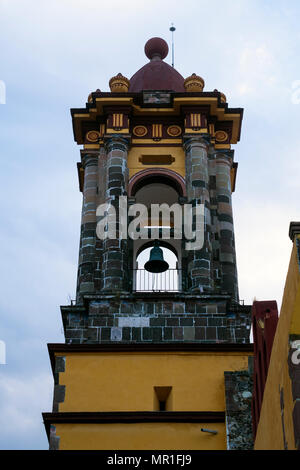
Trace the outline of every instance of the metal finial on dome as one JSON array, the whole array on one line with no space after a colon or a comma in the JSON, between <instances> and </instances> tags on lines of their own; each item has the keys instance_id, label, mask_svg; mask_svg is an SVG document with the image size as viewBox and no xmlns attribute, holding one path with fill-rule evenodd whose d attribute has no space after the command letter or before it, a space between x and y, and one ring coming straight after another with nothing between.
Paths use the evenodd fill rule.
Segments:
<instances>
[{"instance_id":1,"label":"metal finial on dome","mask_svg":"<svg viewBox=\"0 0 300 470\"><path fill-rule=\"evenodd\" d=\"M151 60L155 59L156 58L163 60L168 54L169 50L167 42L161 38L155 37L148 40L145 45L145 53L147 57Z\"/></svg>"},{"instance_id":2,"label":"metal finial on dome","mask_svg":"<svg viewBox=\"0 0 300 470\"><path fill-rule=\"evenodd\" d=\"M174 32L176 29L173 24L174 23L171 23L171 27L168 29L171 31L172 35L172 66L174 69Z\"/></svg>"}]
</instances>

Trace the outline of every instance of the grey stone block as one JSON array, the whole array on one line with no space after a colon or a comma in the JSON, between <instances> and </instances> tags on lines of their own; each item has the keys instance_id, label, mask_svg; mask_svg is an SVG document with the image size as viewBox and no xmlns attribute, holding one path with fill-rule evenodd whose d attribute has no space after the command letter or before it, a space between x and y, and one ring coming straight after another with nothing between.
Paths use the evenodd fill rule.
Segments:
<instances>
[{"instance_id":1,"label":"grey stone block","mask_svg":"<svg viewBox=\"0 0 300 470\"><path fill-rule=\"evenodd\" d=\"M193 341L195 338L195 328L193 327L187 326L183 328L183 337L184 341Z\"/></svg>"},{"instance_id":2,"label":"grey stone block","mask_svg":"<svg viewBox=\"0 0 300 470\"><path fill-rule=\"evenodd\" d=\"M122 339L122 328L114 327L112 327L111 330L111 340L114 341L121 341Z\"/></svg>"}]
</instances>

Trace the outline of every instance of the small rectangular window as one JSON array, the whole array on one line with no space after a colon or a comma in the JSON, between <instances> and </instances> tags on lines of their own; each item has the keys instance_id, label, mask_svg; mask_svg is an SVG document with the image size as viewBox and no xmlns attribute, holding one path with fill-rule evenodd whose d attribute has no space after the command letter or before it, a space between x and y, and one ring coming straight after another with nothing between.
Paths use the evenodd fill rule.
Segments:
<instances>
[{"instance_id":1,"label":"small rectangular window","mask_svg":"<svg viewBox=\"0 0 300 470\"><path fill-rule=\"evenodd\" d=\"M143 100L144 104L149 104L153 105L158 104L169 104L171 101L171 96L170 92L166 91L144 91L143 94Z\"/></svg>"}]
</instances>

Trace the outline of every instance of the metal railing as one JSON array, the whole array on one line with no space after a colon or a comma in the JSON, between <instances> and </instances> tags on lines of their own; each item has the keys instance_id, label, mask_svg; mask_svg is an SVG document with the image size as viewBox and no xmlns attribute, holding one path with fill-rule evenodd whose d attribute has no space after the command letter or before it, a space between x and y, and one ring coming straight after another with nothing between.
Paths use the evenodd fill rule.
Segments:
<instances>
[{"instance_id":1,"label":"metal railing","mask_svg":"<svg viewBox=\"0 0 300 470\"><path fill-rule=\"evenodd\" d=\"M133 290L141 292L177 292L181 290L181 270L175 269L169 269L162 273L152 273L144 269L133 269Z\"/></svg>"}]
</instances>

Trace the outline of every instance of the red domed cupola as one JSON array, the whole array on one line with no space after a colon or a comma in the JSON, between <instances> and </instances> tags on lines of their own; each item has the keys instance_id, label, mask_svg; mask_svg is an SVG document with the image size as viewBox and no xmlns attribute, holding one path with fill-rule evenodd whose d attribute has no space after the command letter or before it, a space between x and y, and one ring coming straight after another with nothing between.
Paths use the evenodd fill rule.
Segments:
<instances>
[{"instance_id":1,"label":"red domed cupola","mask_svg":"<svg viewBox=\"0 0 300 470\"><path fill-rule=\"evenodd\" d=\"M145 45L145 54L150 60L150 62L137 71L130 80L129 92L139 92L143 90L170 90L176 92L185 92L184 83L184 79L175 69L162 60L167 56L169 50L168 45L163 39L156 37L147 41Z\"/></svg>"}]
</instances>

